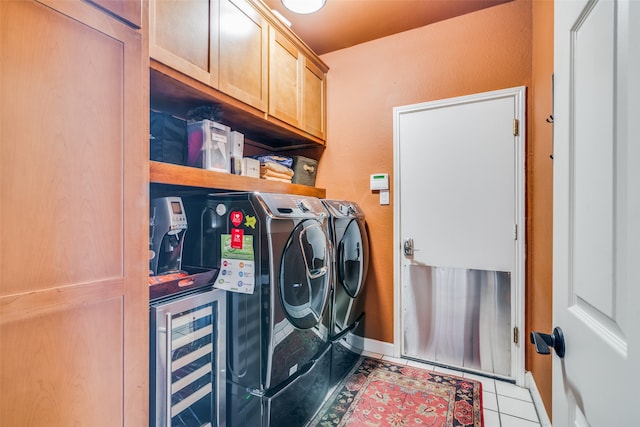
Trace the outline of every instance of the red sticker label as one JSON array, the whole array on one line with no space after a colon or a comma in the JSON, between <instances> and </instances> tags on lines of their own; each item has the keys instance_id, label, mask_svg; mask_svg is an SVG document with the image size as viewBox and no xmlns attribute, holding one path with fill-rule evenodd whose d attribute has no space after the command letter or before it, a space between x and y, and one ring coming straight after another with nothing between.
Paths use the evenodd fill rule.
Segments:
<instances>
[{"instance_id":1,"label":"red sticker label","mask_svg":"<svg viewBox=\"0 0 640 427\"><path fill-rule=\"evenodd\" d=\"M231 239L231 245L230 243L231 248L236 249L242 249L243 247L243 239L244 231L241 229L234 228L233 230L232 228Z\"/></svg>"},{"instance_id":2,"label":"red sticker label","mask_svg":"<svg viewBox=\"0 0 640 427\"><path fill-rule=\"evenodd\" d=\"M242 223L243 217L243 213L239 211L232 211L230 214L230 219L232 223L235 227L237 227Z\"/></svg>"}]
</instances>

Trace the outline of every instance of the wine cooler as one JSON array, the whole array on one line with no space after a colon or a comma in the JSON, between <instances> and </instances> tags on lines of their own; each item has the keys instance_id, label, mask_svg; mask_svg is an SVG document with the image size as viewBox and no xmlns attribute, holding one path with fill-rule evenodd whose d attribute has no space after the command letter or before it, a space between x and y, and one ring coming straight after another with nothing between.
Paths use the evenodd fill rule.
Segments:
<instances>
[{"instance_id":1,"label":"wine cooler","mask_svg":"<svg viewBox=\"0 0 640 427\"><path fill-rule=\"evenodd\" d=\"M150 427L222 427L226 425L225 419L226 357L225 343L226 317L226 295L224 290L213 289L193 294L178 296L151 304L150 311L151 348L150 379Z\"/></svg>"}]
</instances>

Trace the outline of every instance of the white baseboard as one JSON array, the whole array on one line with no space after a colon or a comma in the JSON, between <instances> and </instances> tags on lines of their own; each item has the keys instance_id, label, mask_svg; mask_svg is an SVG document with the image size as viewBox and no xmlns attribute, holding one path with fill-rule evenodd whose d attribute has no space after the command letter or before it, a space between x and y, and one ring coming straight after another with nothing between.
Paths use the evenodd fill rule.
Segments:
<instances>
[{"instance_id":1,"label":"white baseboard","mask_svg":"<svg viewBox=\"0 0 640 427\"><path fill-rule=\"evenodd\" d=\"M394 344L392 343L383 342L367 338L364 338L364 346L363 350L372 353L378 354L381 356L394 356Z\"/></svg>"},{"instance_id":2,"label":"white baseboard","mask_svg":"<svg viewBox=\"0 0 640 427\"><path fill-rule=\"evenodd\" d=\"M534 379L531 373L528 370L525 375L525 385L530 391L534 405L536 409L539 419L541 427L551 427L552 425L549 418L545 407Z\"/></svg>"}]
</instances>

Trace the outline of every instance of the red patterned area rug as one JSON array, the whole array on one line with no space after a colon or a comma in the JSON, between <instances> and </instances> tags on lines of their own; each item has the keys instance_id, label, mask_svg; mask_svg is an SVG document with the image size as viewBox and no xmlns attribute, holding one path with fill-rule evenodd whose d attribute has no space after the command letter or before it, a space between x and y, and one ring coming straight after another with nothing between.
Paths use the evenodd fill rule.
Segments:
<instances>
[{"instance_id":1,"label":"red patterned area rug","mask_svg":"<svg viewBox=\"0 0 640 427\"><path fill-rule=\"evenodd\" d=\"M337 388L310 423L309 427L349 426L354 427L378 426L383 427L404 427L415 426L446 427L483 426L482 407L482 391L480 382L412 367L399 365L365 357L361 359L350 375Z\"/></svg>"}]
</instances>

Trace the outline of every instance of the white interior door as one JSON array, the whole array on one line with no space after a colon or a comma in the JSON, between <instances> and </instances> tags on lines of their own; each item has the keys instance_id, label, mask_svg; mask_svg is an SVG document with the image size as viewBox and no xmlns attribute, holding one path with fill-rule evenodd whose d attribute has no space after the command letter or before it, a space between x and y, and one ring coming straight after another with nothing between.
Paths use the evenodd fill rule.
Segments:
<instances>
[{"instance_id":1,"label":"white interior door","mask_svg":"<svg viewBox=\"0 0 640 427\"><path fill-rule=\"evenodd\" d=\"M637 424L638 394L634 387L640 377L640 290L638 275L640 256L640 46L640 3L636 0L616 1L596 0L555 1L554 190L554 220L553 301L554 325L564 331L566 353L563 359L553 354L553 426L620 426Z\"/></svg>"},{"instance_id":2,"label":"white interior door","mask_svg":"<svg viewBox=\"0 0 640 427\"><path fill-rule=\"evenodd\" d=\"M396 315L396 353L401 356L496 374L523 382L523 346L513 341L513 328L523 330L524 242L524 87L394 108L395 166L394 181L396 261L396 300L401 302ZM404 254L401 246L410 239L413 244L413 255Z\"/></svg>"}]
</instances>

